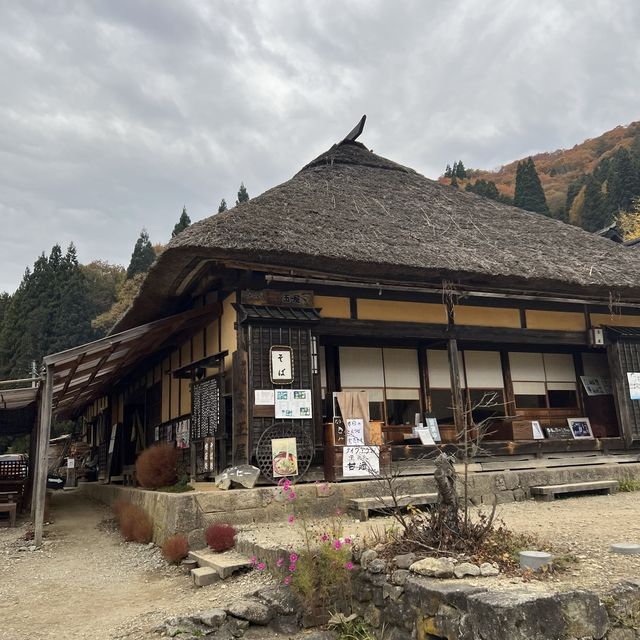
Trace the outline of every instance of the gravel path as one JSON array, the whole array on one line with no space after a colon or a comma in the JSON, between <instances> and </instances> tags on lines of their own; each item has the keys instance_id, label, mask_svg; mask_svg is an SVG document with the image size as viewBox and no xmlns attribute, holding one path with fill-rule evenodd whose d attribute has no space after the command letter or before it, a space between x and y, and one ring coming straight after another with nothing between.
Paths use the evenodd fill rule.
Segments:
<instances>
[{"instance_id":1,"label":"gravel path","mask_svg":"<svg viewBox=\"0 0 640 640\"><path fill-rule=\"evenodd\" d=\"M17 539L27 531L26 525L16 529L0 528L0 639L15 640L65 639L70 640L159 639L151 630L169 616L187 614L226 604L257 588L269 579L261 574L251 573L203 588L195 588L180 570L165 563L157 547L123 542L119 535L100 523L112 515L103 506L88 502L72 490L54 494L52 501L53 524L47 526L43 550L28 551L30 543ZM265 632L261 637L267 639L284 637Z\"/></svg>"},{"instance_id":2,"label":"gravel path","mask_svg":"<svg viewBox=\"0 0 640 640\"><path fill-rule=\"evenodd\" d=\"M268 581L268 576L254 572L203 588L195 588L180 570L165 563L157 547L124 542L105 522L112 514L103 506L87 501L74 491L54 494L52 502L53 524L47 526L43 550L29 551L29 541L19 539L27 530L26 524L14 529L0 528L0 638L15 640L65 639L120 640L144 640L159 637L151 631L167 617L192 613L216 606L224 606ZM625 578L640 578L640 556L623 556L610 553L609 546L615 542L640 542L640 492L603 496L573 498L547 503L531 501L501 505L498 513L512 530L533 533L552 542L558 551L576 556L578 561L561 575L541 582L528 582L528 589L556 589L589 588L601 593ZM272 523L241 534L263 545L288 545L296 540L299 531L296 525ZM392 521L387 518L372 518L368 524L343 519L344 533L360 537L374 530L381 534ZM501 578L482 579L479 584L500 589L514 588L523 578ZM263 640L288 637L260 630ZM328 529L330 523L318 521L316 525L318 532Z\"/></svg>"}]
</instances>

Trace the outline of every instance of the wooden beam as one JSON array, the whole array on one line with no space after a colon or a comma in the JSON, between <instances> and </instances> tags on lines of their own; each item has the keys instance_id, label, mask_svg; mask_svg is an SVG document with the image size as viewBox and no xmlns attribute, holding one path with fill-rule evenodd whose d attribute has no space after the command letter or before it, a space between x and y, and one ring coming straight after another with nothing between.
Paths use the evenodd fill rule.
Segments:
<instances>
[{"instance_id":1,"label":"wooden beam","mask_svg":"<svg viewBox=\"0 0 640 640\"><path fill-rule=\"evenodd\" d=\"M460 377L457 342L455 338L450 338L447 344L447 350L449 362L450 376L453 404L454 422L457 433L463 433L466 446L466 433L464 415L464 410L461 385L460 384Z\"/></svg>"},{"instance_id":2,"label":"wooden beam","mask_svg":"<svg viewBox=\"0 0 640 640\"><path fill-rule=\"evenodd\" d=\"M35 484L36 500L34 523L35 527L34 544L38 547L42 546L48 467L48 449L51 425L54 366L48 365L46 369L44 389L41 398L40 419L38 435L38 443Z\"/></svg>"}]
</instances>

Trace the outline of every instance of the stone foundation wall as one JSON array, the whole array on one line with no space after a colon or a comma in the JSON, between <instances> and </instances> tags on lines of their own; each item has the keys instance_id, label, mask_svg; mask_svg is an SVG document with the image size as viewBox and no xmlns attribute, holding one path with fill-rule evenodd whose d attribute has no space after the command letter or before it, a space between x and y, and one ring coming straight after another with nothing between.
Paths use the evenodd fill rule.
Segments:
<instances>
[{"instance_id":1,"label":"stone foundation wall","mask_svg":"<svg viewBox=\"0 0 640 640\"><path fill-rule=\"evenodd\" d=\"M406 570L380 571L380 565L370 561L367 569L357 566L353 579L354 609L377 632L375 636L389 640L638 640L640 636L640 581L626 581L601 600L594 592L579 590L557 593L523 589L493 590L466 584L460 580L442 580L418 576Z\"/></svg>"},{"instance_id":2,"label":"stone foundation wall","mask_svg":"<svg viewBox=\"0 0 640 640\"><path fill-rule=\"evenodd\" d=\"M282 504L276 500L274 486L240 489L190 492L177 494L95 483L84 483L79 486L89 497L109 505L119 498L124 498L145 509L154 522L154 542L161 545L165 539L177 533L187 533L192 549L204 547L203 529L212 522L227 522L238 526L277 521L282 522L287 516ZM554 468L544 468L532 470L471 473L469 477L469 496L472 504L492 503L495 498L500 503L530 498L530 486L607 479L640 479L640 463L630 463ZM337 510L346 511L350 498L372 497L388 491L377 481L359 481L329 484L325 483L298 484L295 488L300 500L313 501L313 511L318 517L334 515ZM436 492L436 486L432 476L413 476L399 479L398 484L400 493L415 493Z\"/></svg>"}]
</instances>

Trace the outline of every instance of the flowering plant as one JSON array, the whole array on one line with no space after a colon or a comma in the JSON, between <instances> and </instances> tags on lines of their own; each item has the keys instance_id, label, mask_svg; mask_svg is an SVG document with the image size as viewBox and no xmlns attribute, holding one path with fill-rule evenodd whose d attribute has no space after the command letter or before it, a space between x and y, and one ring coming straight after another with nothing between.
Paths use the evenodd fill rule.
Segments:
<instances>
[{"instance_id":1,"label":"flowering plant","mask_svg":"<svg viewBox=\"0 0 640 640\"><path fill-rule=\"evenodd\" d=\"M282 478L278 484L278 499L293 509L286 519L289 525L295 524L302 528L304 544L299 552L292 551L288 556L278 558L274 566L268 569L285 585L290 586L308 611L326 610L350 610L351 600L351 582L349 574L354 568L352 560L351 537L342 537L342 526L338 519L334 519L327 530L314 530L308 523L300 504L300 500L288 478ZM261 570L265 568L265 564L252 559L255 568Z\"/></svg>"}]
</instances>

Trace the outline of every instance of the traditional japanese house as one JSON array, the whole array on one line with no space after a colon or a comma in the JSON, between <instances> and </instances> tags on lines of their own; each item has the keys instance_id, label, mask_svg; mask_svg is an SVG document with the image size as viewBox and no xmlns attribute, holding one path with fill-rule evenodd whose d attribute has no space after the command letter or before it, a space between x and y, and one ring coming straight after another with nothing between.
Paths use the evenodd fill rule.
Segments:
<instances>
[{"instance_id":1,"label":"traditional japanese house","mask_svg":"<svg viewBox=\"0 0 640 640\"><path fill-rule=\"evenodd\" d=\"M640 374L640 263L634 251L578 228L437 183L411 169L377 155L355 140L357 132L317 157L286 182L237 207L195 223L172 240L151 269L137 298L106 340L51 358L55 411L83 417L88 440L101 448L101 475L121 475L142 448L162 439L178 440L186 470L198 477L207 477L232 463L256 463L271 477L272 439L295 438L299 470L324 463L326 478L342 477L345 434L333 416L363 418L366 444L380 446L385 462L421 458L431 447L416 436L415 423L437 422L441 444L454 443L490 421L483 450L495 454L621 451L635 447L640 439L640 406L635 385ZM580 419L572 431L567 419Z\"/></svg>"}]
</instances>

